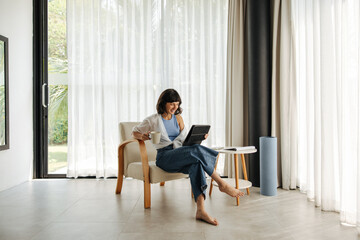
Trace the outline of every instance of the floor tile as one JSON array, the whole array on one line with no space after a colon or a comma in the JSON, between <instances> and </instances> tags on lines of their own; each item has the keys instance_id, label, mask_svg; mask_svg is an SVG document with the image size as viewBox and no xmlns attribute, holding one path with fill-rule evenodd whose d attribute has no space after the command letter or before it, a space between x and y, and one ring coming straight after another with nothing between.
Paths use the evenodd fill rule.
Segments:
<instances>
[{"instance_id":1,"label":"floor tile","mask_svg":"<svg viewBox=\"0 0 360 240\"><path fill-rule=\"evenodd\" d=\"M32 238L30 240L62 240L66 239L87 240L95 240L100 239L113 240L117 240L123 226L123 224L115 223L52 223Z\"/></svg>"}]
</instances>

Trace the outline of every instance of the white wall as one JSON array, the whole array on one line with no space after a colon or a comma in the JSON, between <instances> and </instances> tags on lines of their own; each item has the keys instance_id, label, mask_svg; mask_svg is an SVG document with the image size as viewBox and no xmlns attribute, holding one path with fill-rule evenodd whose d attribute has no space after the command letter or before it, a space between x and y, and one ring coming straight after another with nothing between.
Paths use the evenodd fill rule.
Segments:
<instances>
[{"instance_id":1,"label":"white wall","mask_svg":"<svg viewBox=\"0 0 360 240\"><path fill-rule=\"evenodd\" d=\"M32 8L32 1L28 0L0 0L0 34L8 38L9 42L9 110L10 114L9 117L10 127L9 131L10 135L10 149L6 150L0 151L0 191L27 181L32 178L33 146L33 96L32 91L33 87L32 54L32 33L33 29Z\"/></svg>"}]
</instances>

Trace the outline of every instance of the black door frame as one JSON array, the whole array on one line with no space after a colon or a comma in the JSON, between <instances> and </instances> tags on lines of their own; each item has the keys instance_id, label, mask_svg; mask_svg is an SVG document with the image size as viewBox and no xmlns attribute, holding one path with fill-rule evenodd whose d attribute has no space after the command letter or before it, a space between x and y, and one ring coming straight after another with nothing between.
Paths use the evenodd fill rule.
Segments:
<instances>
[{"instance_id":1,"label":"black door frame","mask_svg":"<svg viewBox=\"0 0 360 240\"><path fill-rule=\"evenodd\" d=\"M34 134L33 138L34 146L33 174L33 178L65 178L66 174L48 174L48 94L48 0L33 0L33 128Z\"/></svg>"}]
</instances>

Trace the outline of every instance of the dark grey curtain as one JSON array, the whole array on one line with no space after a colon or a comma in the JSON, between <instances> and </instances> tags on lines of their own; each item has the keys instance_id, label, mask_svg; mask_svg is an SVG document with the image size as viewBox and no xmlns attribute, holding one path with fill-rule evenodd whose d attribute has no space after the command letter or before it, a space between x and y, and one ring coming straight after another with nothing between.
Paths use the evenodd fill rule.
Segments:
<instances>
[{"instance_id":1,"label":"dark grey curtain","mask_svg":"<svg viewBox=\"0 0 360 240\"><path fill-rule=\"evenodd\" d=\"M271 48L271 41L270 28L271 24L270 11L270 0L253 0L247 1L246 12L246 20L247 24L246 31L247 39L246 43L247 50L248 72L248 107L249 113L248 117L249 131L249 145L253 145L259 150L259 137L264 136L270 136L271 132ZM259 152L255 154L251 154L249 162L249 180L252 182L253 186L260 187Z\"/></svg>"}]
</instances>

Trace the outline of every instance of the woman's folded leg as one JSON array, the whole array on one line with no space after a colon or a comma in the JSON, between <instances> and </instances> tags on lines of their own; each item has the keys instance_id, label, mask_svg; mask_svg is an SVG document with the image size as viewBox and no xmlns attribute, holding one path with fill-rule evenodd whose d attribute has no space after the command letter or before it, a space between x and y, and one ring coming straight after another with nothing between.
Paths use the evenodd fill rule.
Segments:
<instances>
[{"instance_id":1,"label":"woman's folded leg","mask_svg":"<svg viewBox=\"0 0 360 240\"><path fill-rule=\"evenodd\" d=\"M200 163L205 171L209 176L213 173L216 161L217 152L213 150L197 144L196 145L183 147L164 151L158 153L157 158L156 164L161 168L166 171L171 172L183 172L187 170L192 164L196 163Z\"/></svg>"}]
</instances>

